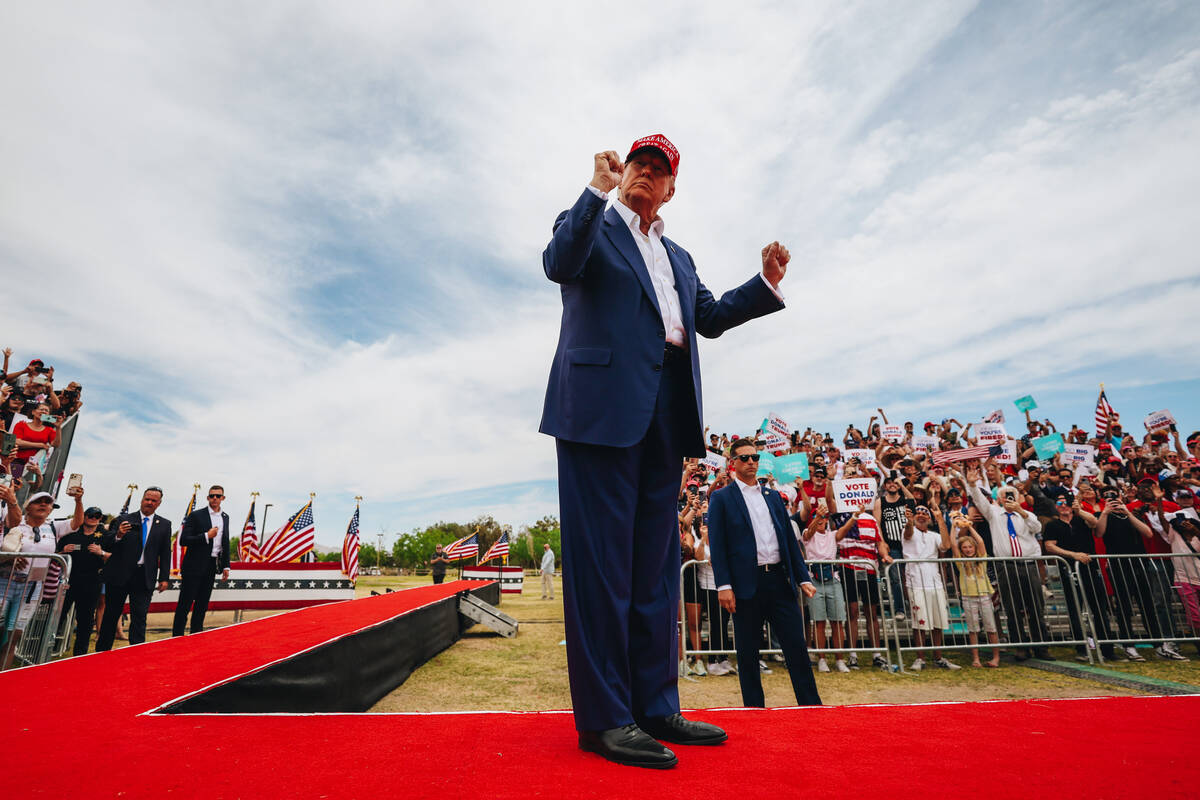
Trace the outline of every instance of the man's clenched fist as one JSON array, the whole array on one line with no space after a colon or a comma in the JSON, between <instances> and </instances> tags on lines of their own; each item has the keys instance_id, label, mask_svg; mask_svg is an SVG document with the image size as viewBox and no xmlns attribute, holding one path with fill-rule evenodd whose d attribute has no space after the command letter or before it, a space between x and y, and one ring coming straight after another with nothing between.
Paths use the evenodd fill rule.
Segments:
<instances>
[{"instance_id":1,"label":"man's clenched fist","mask_svg":"<svg viewBox=\"0 0 1200 800\"><path fill-rule=\"evenodd\" d=\"M601 191L607 193L617 186L620 182L623 171L623 164L617 152L611 150L595 154L594 159L594 174L590 184Z\"/></svg>"}]
</instances>

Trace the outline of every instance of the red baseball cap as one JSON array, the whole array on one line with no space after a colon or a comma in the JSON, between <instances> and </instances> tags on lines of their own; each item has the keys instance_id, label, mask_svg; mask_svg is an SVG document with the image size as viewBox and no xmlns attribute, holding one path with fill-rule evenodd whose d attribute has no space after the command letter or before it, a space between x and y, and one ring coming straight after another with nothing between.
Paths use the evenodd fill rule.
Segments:
<instances>
[{"instance_id":1,"label":"red baseball cap","mask_svg":"<svg viewBox=\"0 0 1200 800\"><path fill-rule=\"evenodd\" d=\"M627 156L626 161L638 150L649 148L658 150L668 162L672 175L677 175L680 156L676 147L664 136L660 134L655 134L640 138L633 143Z\"/></svg>"}]
</instances>

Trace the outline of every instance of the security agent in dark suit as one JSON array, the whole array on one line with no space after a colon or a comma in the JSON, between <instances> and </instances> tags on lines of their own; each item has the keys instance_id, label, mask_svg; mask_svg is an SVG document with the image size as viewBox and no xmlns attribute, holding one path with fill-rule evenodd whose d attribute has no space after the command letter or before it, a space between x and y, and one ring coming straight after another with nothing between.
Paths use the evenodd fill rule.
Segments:
<instances>
[{"instance_id":1,"label":"security agent in dark suit","mask_svg":"<svg viewBox=\"0 0 1200 800\"><path fill-rule=\"evenodd\" d=\"M623 164L617 151L596 153L592 180L574 205L558 217L542 260L546 277L560 285L563 310L559 341L551 369L540 430L556 438L561 518L565 621L569 678L579 746L621 764L668 769L678 761L657 739L675 744L719 744L727 737L718 727L686 720L680 714L677 686L680 551L675 507L683 457L704 455L697 336L713 338L746 321L784 308L778 289L790 256L777 241L762 250L762 272L717 300L699 279L691 254L665 236L658 211L674 194L680 153L664 136L656 135L634 141ZM620 186L620 194L607 210L608 193Z\"/></svg>"},{"instance_id":2,"label":"security agent in dark suit","mask_svg":"<svg viewBox=\"0 0 1200 800\"><path fill-rule=\"evenodd\" d=\"M222 573L222 580L227 580L229 575L230 549L229 516L220 509L224 496L223 486L213 485L207 493L208 506L195 511L184 520L180 536L180 544L185 550L180 568L181 574L181 588L173 622L173 636L184 636L189 609L192 615L191 633L201 632L217 572Z\"/></svg>"},{"instance_id":3,"label":"security agent in dark suit","mask_svg":"<svg viewBox=\"0 0 1200 800\"><path fill-rule=\"evenodd\" d=\"M105 587L105 611L97 638L96 652L111 650L120 617L127 598L130 606L129 643L139 644L145 641L146 621L153 591L166 591L171 565L171 522L155 513L162 501L162 489L151 487L145 490L138 511L119 517L113 521L101 545L103 550L112 554L104 566L102 577Z\"/></svg>"},{"instance_id":4,"label":"security agent in dark suit","mask_svg":"<svg viewBox=\"0 0 1200 800\"><path fill-rule=\"evenodd\" d=\"M709 530L710 558L721 606L732 613L743 704L749 707L764 707L765 702L758 665L763 620L770 622L782 648L798 705L821 705L808 656L802 615L799 608L797 586L810 598L816 591L790 524L785 505L779 492L758 486L756 478L759 456L755 444L744 439L732 443L729 464L736 477L732 484L712 494L709 503Z\"/></svg>"}]
</instances>

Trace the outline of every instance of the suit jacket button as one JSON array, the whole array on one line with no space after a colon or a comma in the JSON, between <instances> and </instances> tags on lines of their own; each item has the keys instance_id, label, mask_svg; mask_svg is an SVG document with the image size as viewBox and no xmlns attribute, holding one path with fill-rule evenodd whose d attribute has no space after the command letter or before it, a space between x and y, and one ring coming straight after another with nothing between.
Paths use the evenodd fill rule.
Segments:
<instances>
[{"instance_id":1,"label":"suit jacket button","mask_svg":"<svg viewBox=\"0 0 1200 800\"><path fill-rule=\"evenodd\" d=\"M661 371L662 369L662 364L655 363L654 367L654 371Z\"/></svg>"},{"instance_id":2,"label":"suit jacket button","mask_svg":"<svg viewBox=\"0 0 1200 800\"><path fill-rule=\"evenodd\" d=\"M665 338L665 331L661 329L659 330L658 331L658 336L661 338Z\"/></svg>"}]
</instances>

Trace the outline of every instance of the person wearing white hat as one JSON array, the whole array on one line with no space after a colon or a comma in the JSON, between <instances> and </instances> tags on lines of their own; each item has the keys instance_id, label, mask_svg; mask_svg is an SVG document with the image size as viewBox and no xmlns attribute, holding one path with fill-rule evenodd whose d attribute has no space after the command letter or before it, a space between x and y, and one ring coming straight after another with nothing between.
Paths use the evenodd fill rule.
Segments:
<instances>
[{"instance_id":1,"label":"person wearing white hat","mask_svg":"<svg viewBox=\"0 0 1200 800\"><path fill-rule=\"evenodd\" d=\"M0 565L0 584L4 589L0 602L5 641L0 663L0 669L7 669L11 664L23 629L30 619L40 597L42 580L50 559L21 557ZM12 529L5 538L5 549L11 552L53 554L58 539L83 523L82 487L67 489L67 494L76 500L72 519L47 522L52 510L59 507L50 492L36 492L25 501L23 522ZM9 549L10 540L15 549Z\"/></svg>"}]
</instances>

